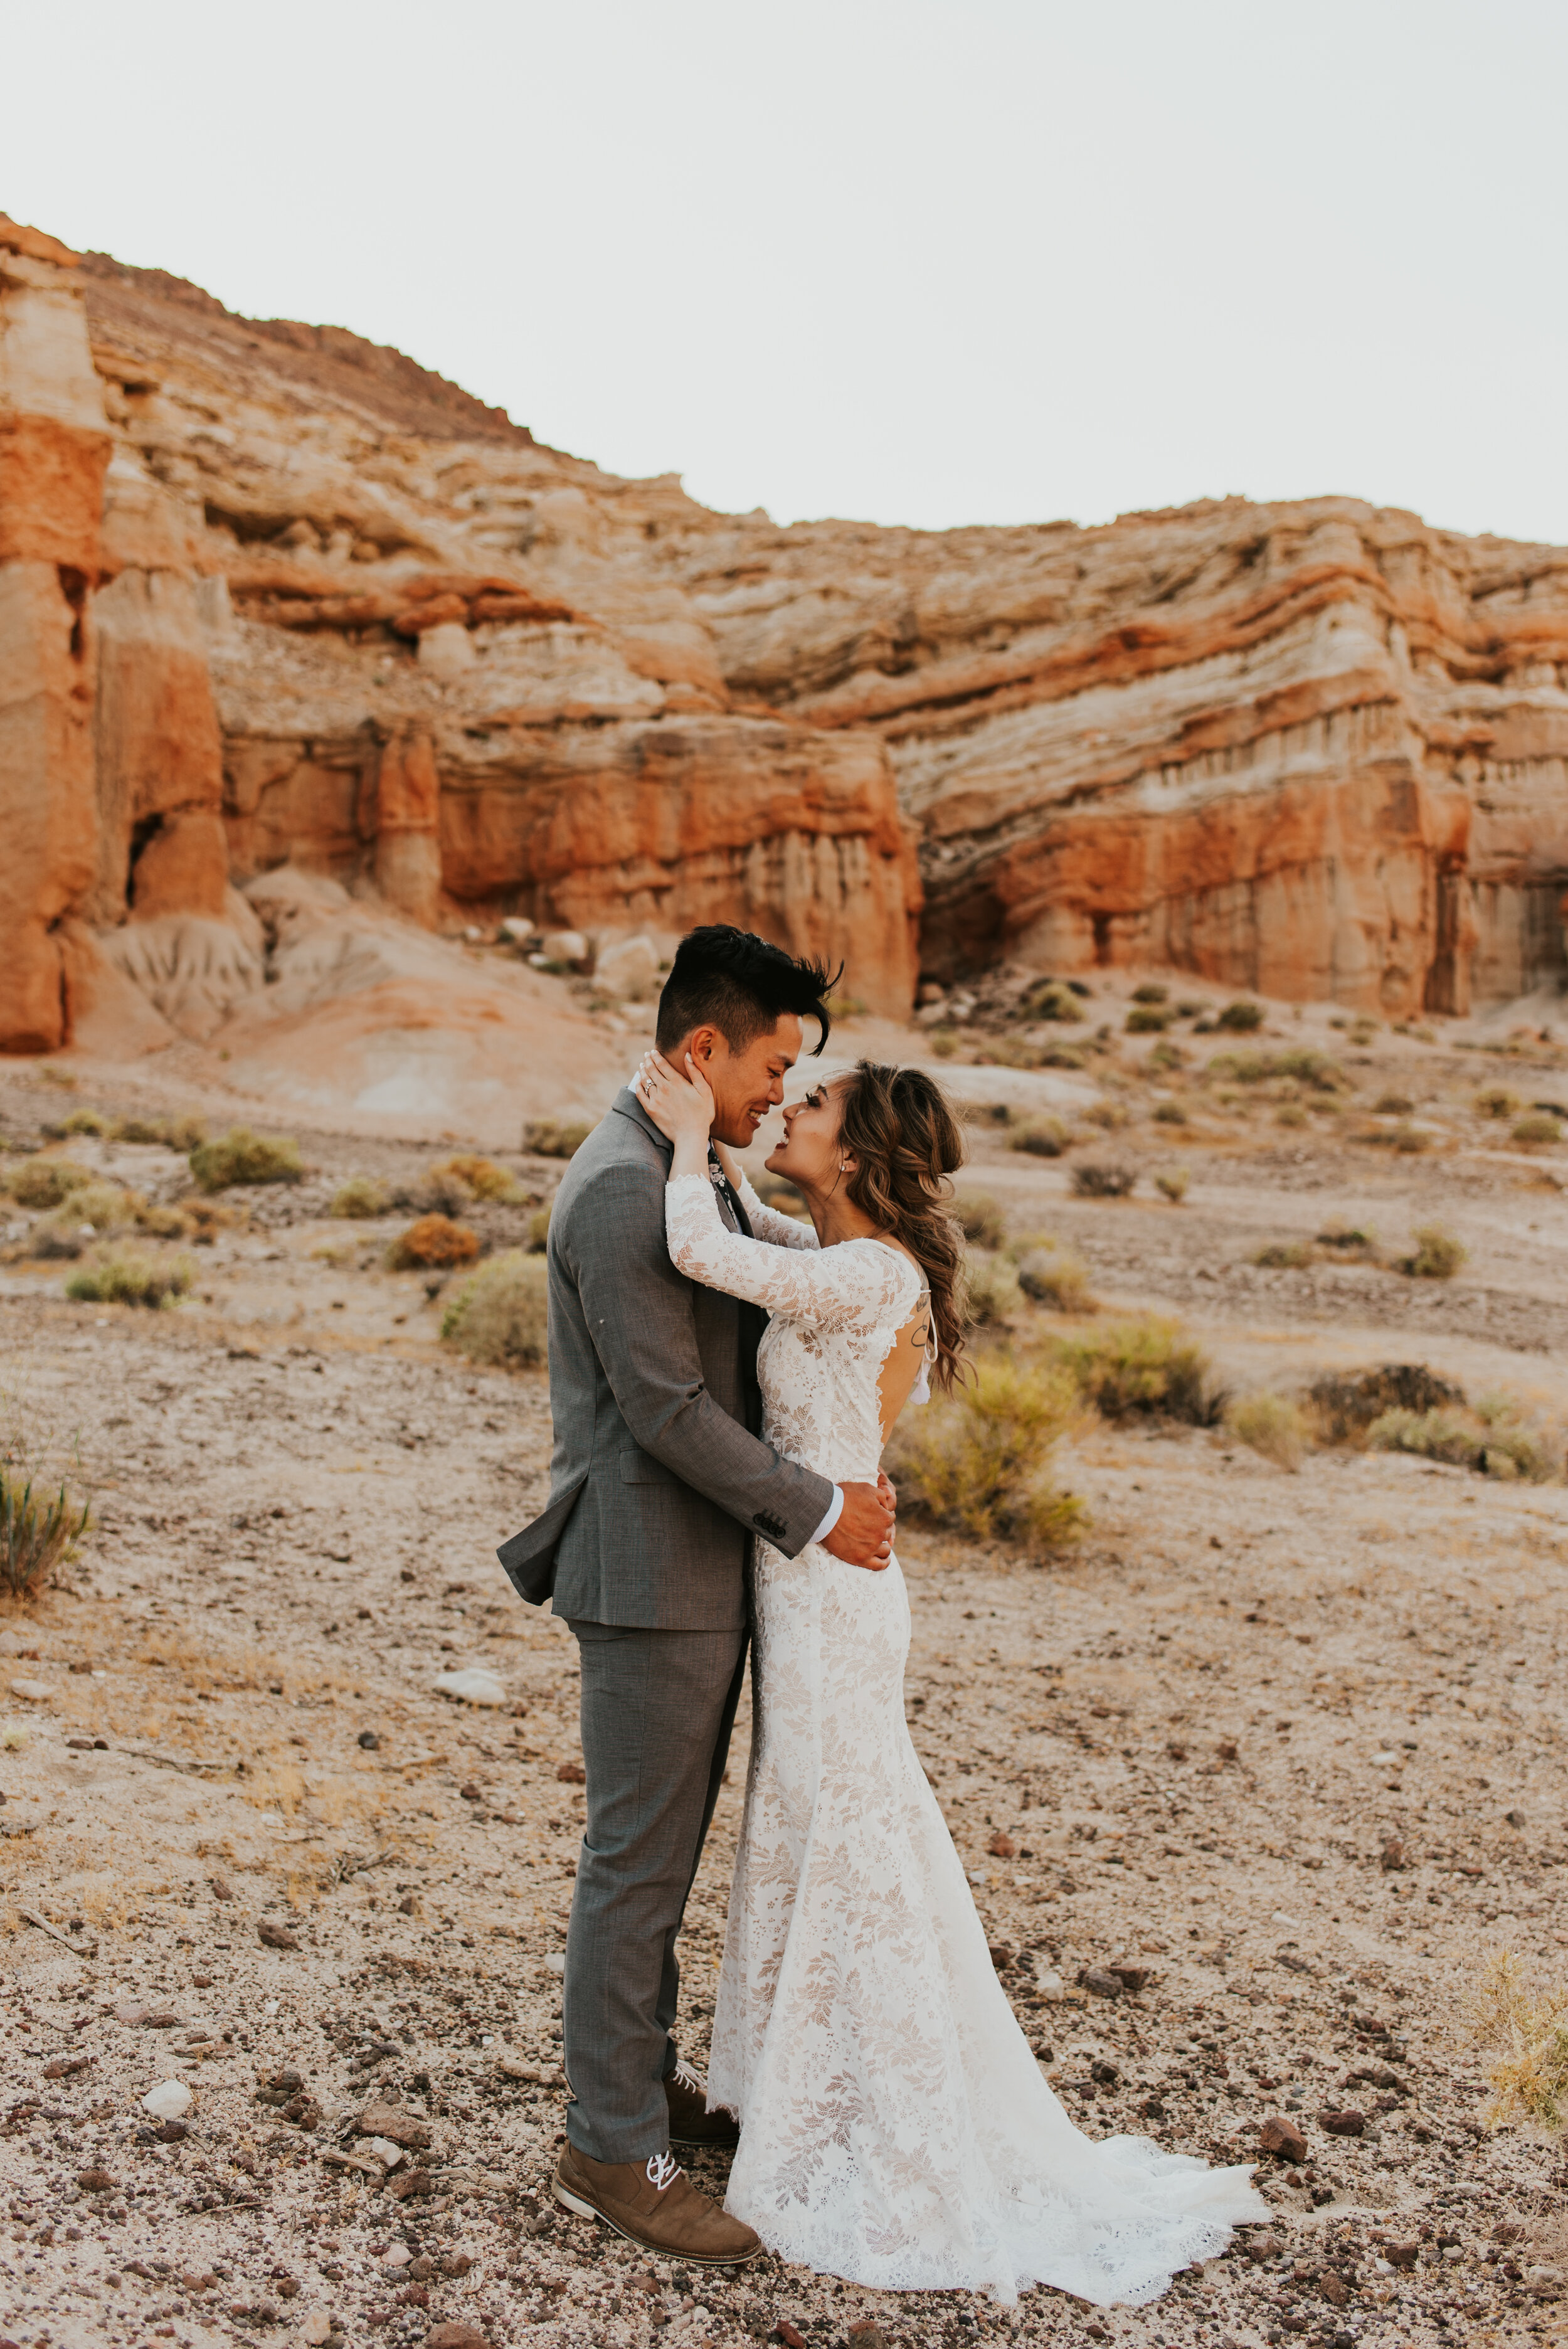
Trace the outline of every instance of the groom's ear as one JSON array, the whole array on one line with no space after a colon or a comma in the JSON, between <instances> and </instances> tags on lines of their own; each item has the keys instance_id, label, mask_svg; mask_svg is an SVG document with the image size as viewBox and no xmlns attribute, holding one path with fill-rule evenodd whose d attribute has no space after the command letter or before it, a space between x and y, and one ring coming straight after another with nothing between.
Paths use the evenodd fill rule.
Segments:
<instances>
[{"instance_id":1,"label":"groom's ear","mask_svg":"<svg viewBox=\"0 0 1568 2349\"><path fill-rule=\"evenodd\" d=\"M696 1029L684 1050L700 1068L706 1069L715 1059L717 1046L723 1041L719 1030L708 1023Z\"/></svg>"}]
</instances>

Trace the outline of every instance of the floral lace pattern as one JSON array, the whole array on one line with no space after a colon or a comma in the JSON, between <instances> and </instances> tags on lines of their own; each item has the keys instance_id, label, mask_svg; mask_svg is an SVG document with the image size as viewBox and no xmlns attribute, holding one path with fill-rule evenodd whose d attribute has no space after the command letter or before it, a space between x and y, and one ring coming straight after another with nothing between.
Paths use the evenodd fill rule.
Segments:
<instances>
[{"instance_id":1,"label":"floral lace pattern","mask_svg":"<svg viewBox=\"0 0 1568 2349\"><path fill-rule=\"evenodd\" d=\"M755 1575L753 1743L709 2064L709 2105L735 2111L743 2127L726 2203L779 2256L877 2289L985 2290L1005 2302L1040 2282L1102 2306L1155 2299L1179 2268L1222 2249L1233 2226L1269 2216L1243 2167L1216 2169L1128 2135L1094 2141L1078 2131L1043 2078L998 1981L962 1866L907 1731L903 1699L911 1613L900 1568L866 1573L814 1547L792 1560L758 1542ZM768 1440L834 1480L874 1477L882 1448L877 1386L889 1345L913 1311L922 1282L907 1257L872 1239L818 1249L792 1236L779 1246L748 1197L754 1240L724 1227L707 1179L688 1176L668 1185L665 1217L672 1257L689 1277L764 1305L772 1316L758 1355Z\"/></svg>"}]
</instances>

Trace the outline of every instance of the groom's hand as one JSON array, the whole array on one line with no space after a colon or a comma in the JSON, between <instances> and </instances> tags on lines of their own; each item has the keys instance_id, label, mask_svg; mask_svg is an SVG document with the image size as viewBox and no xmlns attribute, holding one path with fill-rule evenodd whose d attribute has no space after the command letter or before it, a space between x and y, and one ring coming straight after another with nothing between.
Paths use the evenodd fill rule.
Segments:
<instances>
[{"instance_id":1,"label":"groom's hand","mask_svg":"<svg viewBox=\"0 0 1568 2349\"><path fill-rule=\"evenodd\" d=\"M882 1476L876 1485L847 1482L842 1485L843 1505L837 1523L823 1545L830 1553L850 1564L873 1571L884 1570L892 1555L895 1521L892 1487Z\"/></svg>"}]
</instances>

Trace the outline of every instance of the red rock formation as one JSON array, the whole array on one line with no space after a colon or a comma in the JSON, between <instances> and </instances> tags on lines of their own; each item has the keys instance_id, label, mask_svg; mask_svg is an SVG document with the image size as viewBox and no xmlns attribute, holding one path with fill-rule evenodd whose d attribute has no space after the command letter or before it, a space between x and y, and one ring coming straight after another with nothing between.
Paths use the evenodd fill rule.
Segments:
<instances>
[{"instance_id":1,"label":"red rock formation","mask_svg":"<svg viewBox=\"0 0 1568 2349\"><path fill-rule=\"evenodd\" d=\"M1517 995L1565 969L1558 898L1568 873L1568 552L1460 538L1350 500L1261 508L1230 500L1080 531L1069 526L923 534L830 523L765 533L748 518L690 542L680 574L712 627L728 685L820 726L873 730L890 747L905 809L920 821L925 896L922 967L939 978L1009 957L1069 972L1105 963L1160 962L1288 998L1325 997L1398 1014Z\"/></svg>"}]
</instances>

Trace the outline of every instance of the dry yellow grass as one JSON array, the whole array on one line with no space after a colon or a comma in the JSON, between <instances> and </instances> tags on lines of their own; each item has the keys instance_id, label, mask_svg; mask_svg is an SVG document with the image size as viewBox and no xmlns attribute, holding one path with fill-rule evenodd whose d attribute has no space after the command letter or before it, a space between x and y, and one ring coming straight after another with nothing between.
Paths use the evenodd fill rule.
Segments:
<instances>
[{"instance_id":1,"label":"dry yellow grass","mask_svg":"<svg viewBox=\"0 0 1568 2349\"><path fill-rule=\"evenodd\" d=\"M1530 2121L1558 2135L1568 2130L1568 1985L1534 1980L1506 1947L1489 1959L1471 2009L1478 2039L1491 2054L1487 2068L1492 2093L1481 2116L1493 2129L1510 2122Z\"/></svg>"}]
</instances>

